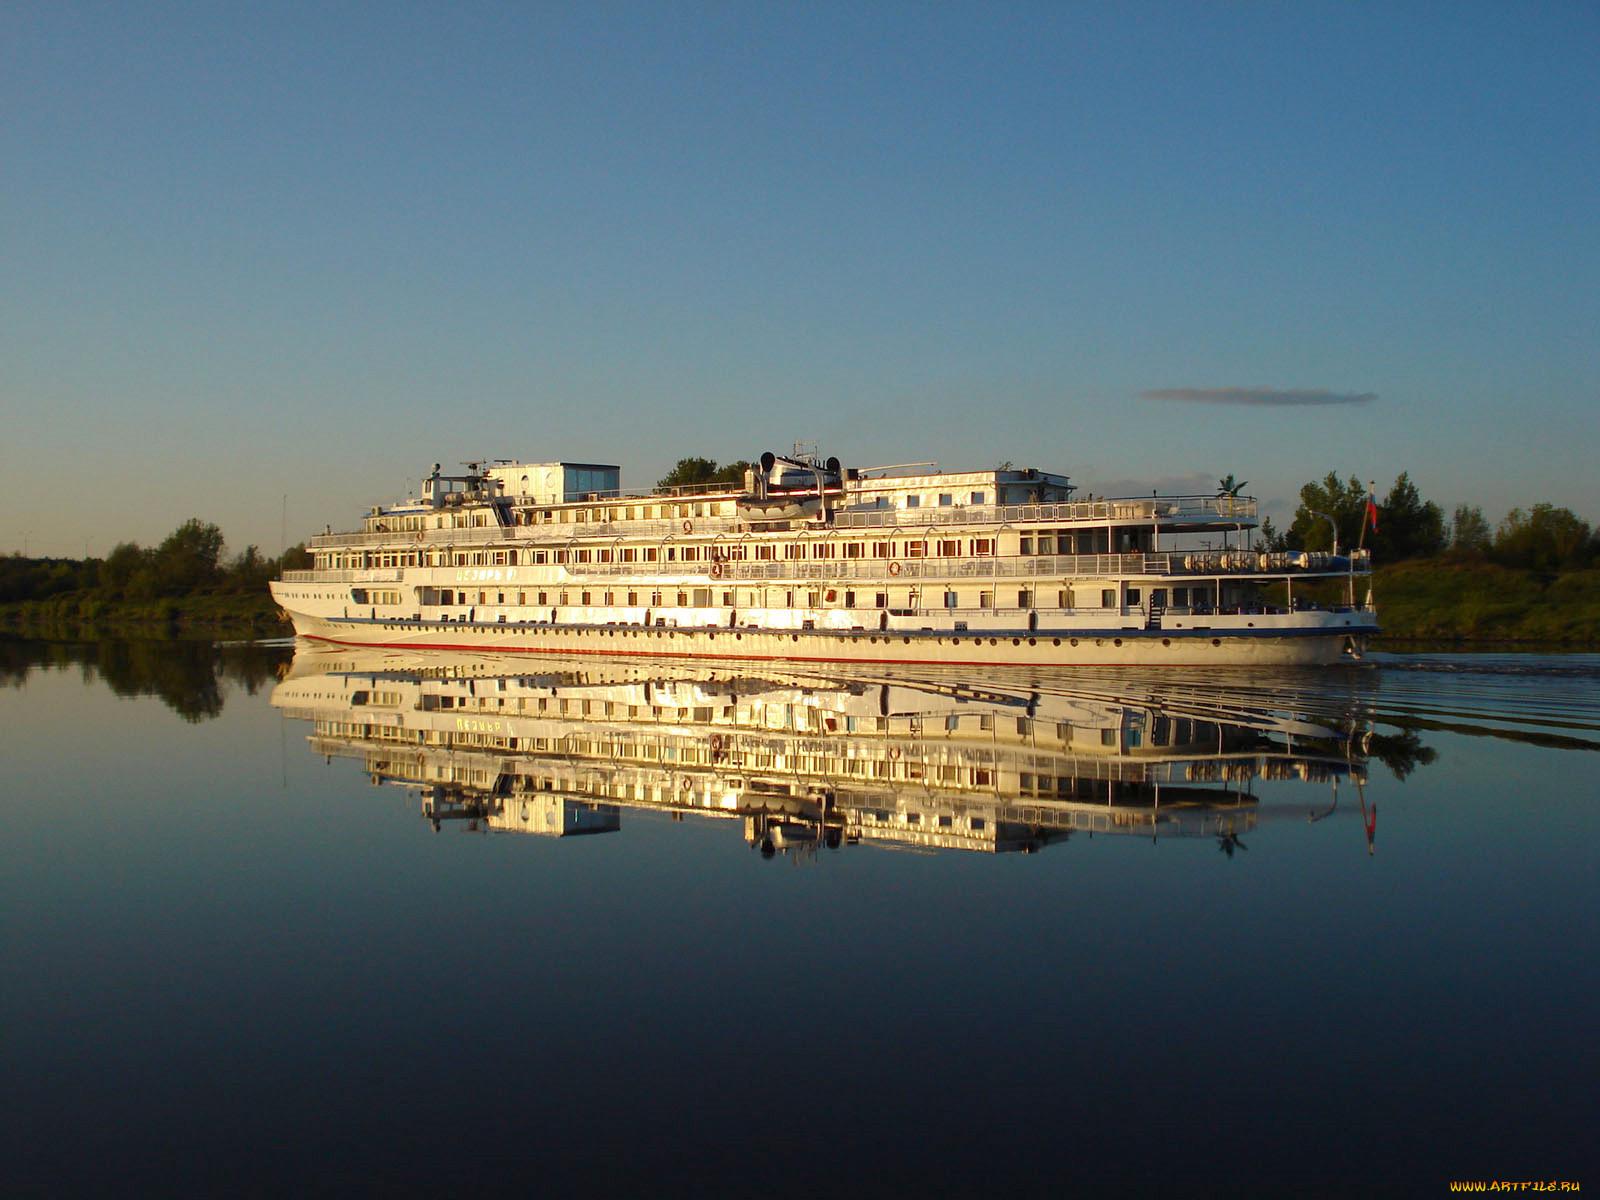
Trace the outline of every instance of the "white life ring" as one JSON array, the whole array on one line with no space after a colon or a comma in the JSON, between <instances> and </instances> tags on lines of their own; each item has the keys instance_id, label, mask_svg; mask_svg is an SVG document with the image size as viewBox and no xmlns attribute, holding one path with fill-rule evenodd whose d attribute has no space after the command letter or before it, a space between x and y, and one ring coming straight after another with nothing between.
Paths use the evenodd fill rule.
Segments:
<instances>
[{"instance_id":1,"label":"white life ring","mask_svg":"<svg viewBox=\"0 0 1600 1200\"><path fill-rule=\"evenodd\" d=\"M893 576L898 576L902 569L901 564L897 561L891 561L888 567L889 574Z\"/></svg>"}]
</instances>

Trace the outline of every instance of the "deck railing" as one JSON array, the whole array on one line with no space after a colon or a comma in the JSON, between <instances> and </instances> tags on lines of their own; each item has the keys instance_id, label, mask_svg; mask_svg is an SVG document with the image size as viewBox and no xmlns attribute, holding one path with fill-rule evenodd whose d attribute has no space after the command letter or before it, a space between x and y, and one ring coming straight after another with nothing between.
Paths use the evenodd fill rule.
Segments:
<instances>
[{"instance_id":1,"label":"deck railing","mask_svg":"<svg viewBox=\"0 0 1600 1200\"><path fill-rule=\"evenodd\" d=\"M1124 521L1192 521L1196 520L1254 522L1258 503L1252 498L1167 496L1051 504L967 506L937 506L849 511L831 510L829 526L796 521L789 532L813 536L832 530L932 528L969 525L1093 523ZM469 545L530 541L552 544L578 537L646 538L659 540L752 533L749 521L736 516L708 515L689 518L584 522L453 529L403 530L314 535L307 544L312 549L406 544Z\"/></svg>"},{"instance_id":2,"label":"deck railing","mask_svg":"<svg viewBox=\"0 0 1600 1200\"><path fill-rule=\"evenodd\" d=\"M887 583L926 580L952 581L993 579L1090 579L1134 576L1211 577L1369 574L1371 554L1363 551L1339 563L1325 555L1277 554L1237 551L1194 552L945 558L865 559L557 564L572 579L703 577L728 581L870 581ZM389 581L401 578L398 569L374 568L333 572L285 571L285 581Z\"/></svg>"}]
</instances>

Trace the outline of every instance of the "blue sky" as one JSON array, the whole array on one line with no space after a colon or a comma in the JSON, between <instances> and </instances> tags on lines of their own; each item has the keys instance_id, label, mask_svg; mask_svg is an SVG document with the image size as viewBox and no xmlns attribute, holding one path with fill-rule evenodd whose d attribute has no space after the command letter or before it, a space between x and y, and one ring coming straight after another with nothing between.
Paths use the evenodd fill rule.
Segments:
<instances>
[{"instance_id":1,"label":"blue sky","mask_svg":"<svg viewBox=\"0 0 1600 1200\"><path fill-rule=\"evenodd\" d=\"M1303 482L1332 470L1389 485L1401 469L1446 510L1470 501L1491 517L1546 499L1600 522L1600 224L1600 9L1592 4L89 4L14 2L0 8L0 410L11 495L0 550L101 555L121 539L150 544L193 515L269 552L405 492L431 463L495 457L619 462L626 484L649 484L685 454L733 460L807 439L854 465L933 459L952 469L1012 462L1065 472L1096 493L1207 487L1230 472L1284 516Z\"/></svg>"}]
</instances>

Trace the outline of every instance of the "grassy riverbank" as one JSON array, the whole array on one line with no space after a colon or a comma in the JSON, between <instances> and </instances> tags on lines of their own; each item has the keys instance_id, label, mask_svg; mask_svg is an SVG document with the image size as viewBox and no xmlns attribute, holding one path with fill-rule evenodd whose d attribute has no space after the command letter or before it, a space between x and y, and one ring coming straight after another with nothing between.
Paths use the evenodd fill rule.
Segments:
<instances>
[{"instance_id":1,"label":"grassy riverbank","mask_svg":"<svg viewBox=\"0 0 1600 1200\"><path fill-rule=\"evenodd\" d=\"M94 591L81 591L0 606L0 631L18 636L91 640L103 637L169 638L233 640L288 636L293 632L267 593L207 594L146 600L106 600Z\"/></svg>"},{"instance_id":2,"label":"grassy riverbank","mask_svg":"<svg viewBox=\"0 0 1600 1200\"><path fill-rule=\"evenodd\" d=\"M1440 557L1405 561L1375 569L1372 585L1385 645L1422 641L1439 644L1555 647L1576 650L1600 647L1600 570L1591 568L1566 572L1543 572L1505 567L1482 561ZM1330 584L1315 588L1296 585L1295 596L1333 605L1344 600L1344 587Z\"/></svg>"},{"instance_id":3,"label":"grassy riverbank","mask_svg":"<svg viewBox=\"0 0 1600 1200\"><path fill-rule=\"evenodd\" d=\"M1558 644L1574 648L1600 646L1600 568L1553 573L1511 569L1484 562L1461 562L1439 559L1402 562L1375 571L1374 591L1386 637Z\"/></svg>"}]
</instances>

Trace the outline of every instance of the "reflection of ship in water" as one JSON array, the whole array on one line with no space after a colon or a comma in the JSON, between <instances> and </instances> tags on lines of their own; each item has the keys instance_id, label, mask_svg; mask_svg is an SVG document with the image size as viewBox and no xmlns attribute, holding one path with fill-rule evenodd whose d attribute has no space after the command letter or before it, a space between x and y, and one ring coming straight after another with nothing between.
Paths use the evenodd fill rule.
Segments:
<instances>
[{"instance_id":1,"label":"reflection of ship in water","mask_svg":"<svg viewBox=\"0 0 1600 1200\"><path fill-rule=\"evenodd\" d=\"M447 654L401 656L347 649L300 651L272 699L287 715L315 723L310 743L320 754L361 759L373 781L420 788L424 815L436 826L459 821L474 829L569 836L619 830L623 808L741 820L747 842L767 856L868 843L922 850L1032 851L1074 836L1214 837L1230 855L1267 814L1256 792L1259 781L1293 780L1327 786L1311 803L1327 811L1341 781L1366 782L1358 734L1290 716L1253 714L1192 688L1124 687L1102 680L1049 690L1005 681L973 685L936 674L821 674L810 668L716 675L705 668L631 660L547 661ZM1305 820L1307 795L1279 812Z\"/></svg>"}]
</instances>

